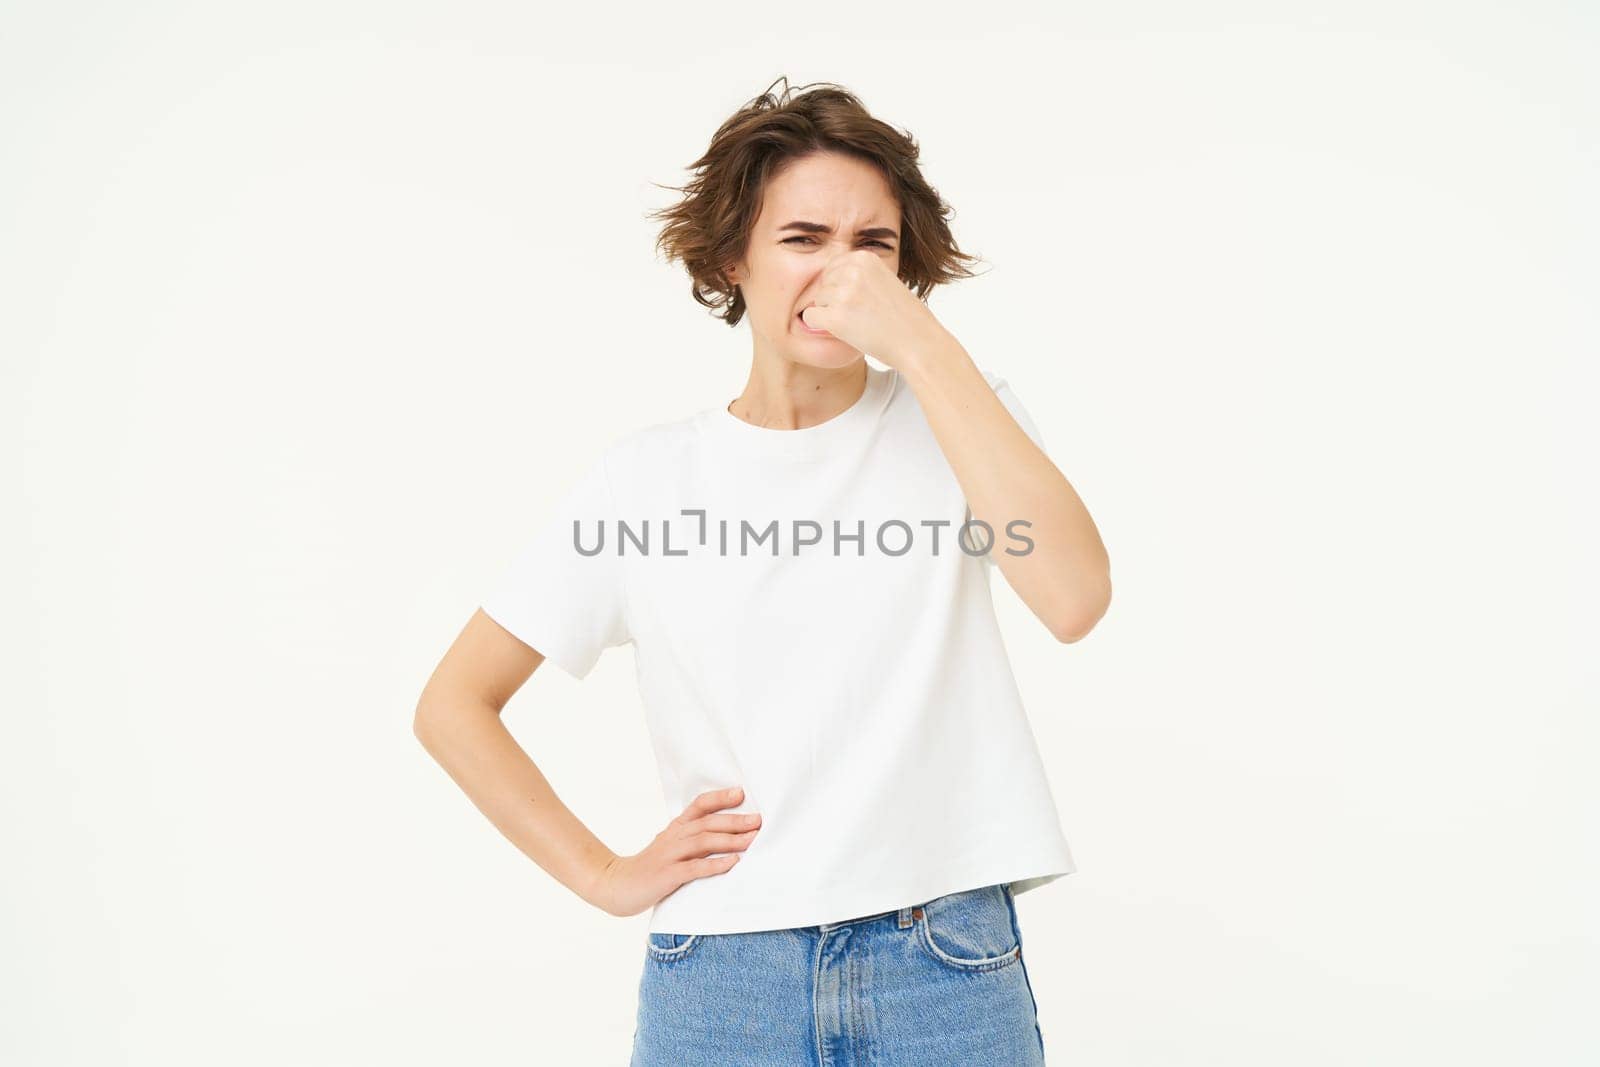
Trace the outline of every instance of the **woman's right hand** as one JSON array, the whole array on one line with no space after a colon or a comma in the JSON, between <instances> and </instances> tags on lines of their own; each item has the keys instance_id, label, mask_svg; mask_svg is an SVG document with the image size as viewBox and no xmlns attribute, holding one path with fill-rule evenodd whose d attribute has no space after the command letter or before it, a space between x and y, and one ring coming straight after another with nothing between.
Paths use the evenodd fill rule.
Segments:
<instances>
[{"instance_id":1,"label":"woman's right hand","mask_svg":"<svg viewBox=\"0 0 1600 1067\"><path fill-rule=\"evenodd\" d=\"M622 917L639 914L688 881L725 872L735 864L759 831L761 816L757 813L716 814L720 810L743 802L742 787L699 794L641 853L614 858L597 876L589 901L609 914Z\"/></svg>"}]
</instances>

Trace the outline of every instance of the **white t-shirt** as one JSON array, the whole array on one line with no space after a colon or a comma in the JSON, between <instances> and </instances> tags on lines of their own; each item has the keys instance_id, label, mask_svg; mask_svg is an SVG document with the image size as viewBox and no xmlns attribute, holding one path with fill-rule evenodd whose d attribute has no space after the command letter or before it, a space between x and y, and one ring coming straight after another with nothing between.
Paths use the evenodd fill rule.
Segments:
<instances>
[{"instance_id":1,"label":"white t-shirt","mask_svg":"<svg viewBox=\"0 0 1600 1067\"><path fill-rule=\"evenodd\" d=\"M753 427L719 406L616 438L576 481L480 604L487 615L569 674L583 679L606 647L633 643L637 681L665 798L663 826L701 792L742 785L745 799L725 812L761 812L761 829L730 871L688 881L655 905L651 932L730 933L820 924L879 913L966 889L1005 882L1018 894L1076 870L998 628L992 600L990 535L976 526L956 541L969 514L963 493L912 390L896 371L868 365L867 389L848 410L820 424L794 431ZM1044 448L1040 434L1004 379L983 374L1029 437ZM994 528L991 552L1027 550L1027 528L1006 529L1010 516Z\"/></svg>"}]
</instances>

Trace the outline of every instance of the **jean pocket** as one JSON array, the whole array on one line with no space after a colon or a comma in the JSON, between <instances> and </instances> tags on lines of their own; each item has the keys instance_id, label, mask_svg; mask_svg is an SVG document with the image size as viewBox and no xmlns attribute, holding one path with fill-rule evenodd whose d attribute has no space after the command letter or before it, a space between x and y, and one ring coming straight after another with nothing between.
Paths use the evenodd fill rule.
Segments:
<instances>
[{"instance_id":1,"label":"jean pocket","mask_svg":"<svg viewBox=\"0 0 1600 1067\"><path fill-rule=\"evenodd\" d=\"M947 968L965 972L988 972L1010 965L1020 958L1020 936L1012 922L1007 885L999 884L947 895L930 901L918 908L916 925L919 940L930 956Z\"/></svg>"},{"instance_id":2,"label":"jean pocket","mask_svg":"<svg viewBox=\"0 0 1600 1067\"><path fill-rule=\"evenodd\" d=\"M647 950L650 958L658 962L672 962L686 958L702 940L703 935L697 934L687 935L652 931L647 934Z\"/></svg>"}]
</instances>

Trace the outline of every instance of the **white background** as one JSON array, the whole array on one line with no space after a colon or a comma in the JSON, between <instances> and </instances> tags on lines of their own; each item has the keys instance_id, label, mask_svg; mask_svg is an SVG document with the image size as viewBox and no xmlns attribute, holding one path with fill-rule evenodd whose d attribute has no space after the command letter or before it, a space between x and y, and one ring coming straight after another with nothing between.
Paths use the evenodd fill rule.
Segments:
<instances>
[{"instance_id":1,"label":"white background","mask_svg":"<svg viewBox=\"0 0 1600 1067\"><path fill-rule=\"evenodd\" d=\"M1600 1058L1596 829L1595 431L1596 11L1577 3L1109 4L1069 11L981 5L642 8L323 3L6 5L0 27L0 338L11 511L7 539L0 1061L18 1064L622 1064L631 1040L648 916L616 920L580 902L501 838L411 735L421 685L493 579L587 459L621 433L728 401L743 387L751 341L691 301L686 275L655 256L651 221L723 118L775 80L840 82L917 139L962 248L984 257L985 276L935 292L931 306L980 364L1009 378L1098 522L1112 556L1116 601L1089 639L1063 647L996 581L1007 641L1080 871L1018 901L1050 1061L1076 1065L1579 1064ZM574 810L615 850L636 851L661 827L660 797L626 648L609 651L582 685L542 668L507 709L507 721Z\"/></svg>"}]
</instances>

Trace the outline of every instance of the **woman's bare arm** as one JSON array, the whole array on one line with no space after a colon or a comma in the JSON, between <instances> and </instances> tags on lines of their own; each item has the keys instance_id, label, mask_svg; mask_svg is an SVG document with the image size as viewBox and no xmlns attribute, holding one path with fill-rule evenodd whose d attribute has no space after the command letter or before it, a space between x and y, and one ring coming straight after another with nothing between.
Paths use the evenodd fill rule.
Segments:
<instances>
[{"instance_id":1,"label":"woman's bare arm","mask_svg":"<svg viewBox=\"0 0 1600 1067\"><path fill-rule=\"evenodd\" d=\"M545 659L542 654L517 640L481 611L477 609L445 655L424 688L414 715L414 732L419 741L501 833L545 871L588 903L597 904L594 889L603 871L617 858L563 803L541 771L506 728L500 715L508 701Z\"/></svg>"},{"instance_id":2,"label":"woman's bare arm","mask_svg":"<svg viewBox=\"0 0 1600 1067\"><path fill-rule=\"evenodd\" d=\"M500 716L508 701L544 661L544 656L515 637L479 609L475 611L426 684L414 715L414 735L501 833L541 868L588 903L614 916L630 916L650 907L689 880L727 873L760 831L759 813L719 813L744 801L741 786L698 794L640 853L619 856L600 841L558 797L544 775L506 729Z\"/></svg>"}]
</instances>

